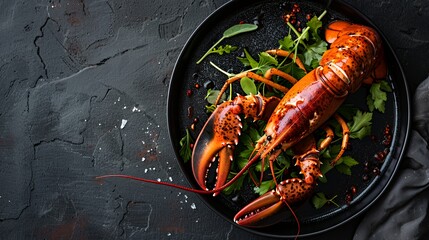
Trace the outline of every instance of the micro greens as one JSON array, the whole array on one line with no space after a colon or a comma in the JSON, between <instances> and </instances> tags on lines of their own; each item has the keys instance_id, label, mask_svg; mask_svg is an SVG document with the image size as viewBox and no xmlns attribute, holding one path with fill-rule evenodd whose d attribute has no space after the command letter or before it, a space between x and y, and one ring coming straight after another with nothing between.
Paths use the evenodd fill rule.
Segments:
<instances>
[{"instance_id":1,"label":"micro greens","mask_svg":"<svg viewBox=\"0 0 429 240\"><path fill-rule=\"evenodd\" d=\"M235 51L238 47L230 45L226 44L228 45L222 46L217 47L219 48L213 48L211 51L211 53L216 53L220 55L223 55L224 53L228 54L232 52L233 51Z\"/></svg>"},{"instance_id":2,"label":"micro greens","mask_svg":"<svg viewBox=\"0 0 429 240\"><path fill-rule=\"evenodd\" d=\"M300 34L289 21L287 24L297 37L293 42L293 45L291 42L292 38L289 33L283 40L279 42L281 47L287 50L294 52L294 63L298 53L298 49L300 45L304 47L305 64L312 67L317 66L319 61L322 55L327 49L327 43L321 39L317 32L322 25L321 19L326 15L327 11L325 9L319 17L314 17L307 23L307 27ZM314 42L310 45L306 45L309 43L304 42L304 40ZM313 60L317 61L317 65L315 63ZM311 37L308 37L310 33Z\"/></svg>"},{"instance_id":3,"label":"micro greens","mask_svg":"<svg viewBox=\"0 0 429 240\"><path fill-rule=\"evenodd\" d=\"M206 57L210 54L213 53L218 53L221 51L218 47L216 50L217 45L219 45L224 39L232 37L242 33L248 32L256 30L259 26L252 24L238 24L229 28L225 31L224 31L223 35L206 53L196 62L197 64L201 63L204 59ZM230 47L223 47L222 53L224 52L228 53L233 50L231 50L232 46ZM229 52L228 52L224 49L227 48ZM229 46L231 45L227 45L225 46Z\"/></svg>"},{"instance_id":4,"label":"micro greens","mask_svg":"<svg viewBox=\"0 0 429 240\"><path fill-rule=\"evenodd\" d=\"M265 74L265 72L271 68L280 66L276 58L265 52L263 52L259 53L258 58L259 56L259 61L257 61L250 55L246 49L244 49L245 57L241 58L242 57L238 57L238 60L243 63L245 67L249 66L252 68L251 71L256 71L256 72L261 74Z\"/></svg>"}]
</instances>

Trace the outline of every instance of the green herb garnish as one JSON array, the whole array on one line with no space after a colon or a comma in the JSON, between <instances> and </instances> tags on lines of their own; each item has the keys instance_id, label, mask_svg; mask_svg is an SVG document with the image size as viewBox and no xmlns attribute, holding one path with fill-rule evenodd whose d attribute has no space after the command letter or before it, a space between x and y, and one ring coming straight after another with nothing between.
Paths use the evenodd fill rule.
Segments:
<instances>
[{"instance_id":1,"label":"green herb garnish","mask_svg":"<svg viewBox=\"0 0 429 240\"><path fill-rule=\"evenodd\" d=\"M313 196L312 201L313 204L316 209L320 209L322 207L327 203L331 203L338 207L340 206L333 200L338 196L336 195L329 199L326 197L324 193L320 192L318 192Z\"/></svg>"},{"instance_id":2,"label":"green herb garnish","mask_svg":"<svg viewBox=\"0 0 429 240\"><path fill-rule=\"evenodd\" d=\"M240 80L240 84L243 91L248 95L252 94L255 95L257 94L257 88L253 80L247 77L245 77Z\"/></svg>"},{"instance_id":3,"label":"green herb garnish","mask_svg":"<svg viewBox=\"0 0 429 240\"><path fill-rule=\"evenodd\" d=\"M179 153L185 163L189 161L190 160L192 156L192 152L191 145L193 142L192 136L191 138L188 128L187 130L186 128L186 135L179 141L181 148Z\"/></svg>"},{"instance_id":4,"label":"green herb garnish","mask_svg":"<svg viewBox=\"0 0 429 240\"><path fill-rule=\"evenodd\" d=\"M385 92L391 92L392 90L388 83L384 80L377 83L373 83L370 88L369 93L370 93L367 97L367 102L369 110L372 111L375 109L383 113L385 112L385 103L387 99L387 93Z\"/></svg>"},{"instance_id":5,"label":"green herb garnish","mask_svg":"<svg viewBox=\"0 0 429 240\"><path fill-rule=\"evenodd\" d=\"M195 63L199 64L205 57L212 53L218 53L221 51L218 47L216 50L217 45L219 45L224 39L232 37L239 34L256 30L259 26L252 24L238 24L229 28L225 31L224 32L222 37ZM222 48L222 55L224 51L225 52L229 53L231 51L232 47L225 47L231 45L226 45L226 46ZM226 51L227 48L229 52Z\"/></svg>"},{"instance_id":6,"label":"green herb garnish","mask_svg":"<svg viewBox=\"0 0 429 240\"><path fill-rule=\"evenodd\" d=\"M289 50L294 52L294 62L298 53L299 46L304 46L304 51L303 51L305 59L304 63L308 66L313 68L318 66L319 61L322 55L327 49L327 43L318 35L317 31L322 25L321 20L327 12L325 9L319 17L314 17L307 23L307 27L300 34L289 22L287 23L290 28L295 34L298 37L291 43L292 38L291 33L279 42L282 49Z\"/></svg>"},{"instance_id":7,"label":"green herb garnish","mask_svg":"<svg viewBox=\"0 0 429 240\"><path fill-rule=\"evenodd\" d=\"M206 99L208 103L213 104L214 104L217 98L220 93L220 91L218 90L208 89L207 93L205 97L205 101ZM221 101L225 100L226 96L225 98L225 93L224 93L221 98Z\"/></svg>"},{"instance_id":8,"label":"green herb garnish","mask_svg":"<svg viewBox=\"0 0 429 240\"><path fill-rule=\"evenodd\" d=\"M370 135L371 131L372 123L371 124L373 114L370 112L363 112L359 110L358 110L353 118L353 122L352 123L348 122L350 134L350 138L355 138L362 139L365 137Z\"/></svg>"},{"instance_id":9,"label":"green herb garnish","mask_svg":"<svg viewBox=\"0 0 429 240\"><path fill-rule=\"evenodd\" d=\"M352 172L351 171L351 167L360 164L356 160L349 156L342 156L336 163L335 168L341 173L351 176Z\"/></svg>"}]
</instances>

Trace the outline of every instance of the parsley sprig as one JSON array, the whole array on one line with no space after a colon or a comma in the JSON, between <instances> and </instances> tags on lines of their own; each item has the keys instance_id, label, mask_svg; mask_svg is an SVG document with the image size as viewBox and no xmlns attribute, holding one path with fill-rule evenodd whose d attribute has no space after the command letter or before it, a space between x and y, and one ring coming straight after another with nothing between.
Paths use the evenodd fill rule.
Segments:
<instances>
[{"instance_id":1,"label":"parsley sprig","mask_svg":"<svg viewBox=\"0 0 429 240\"><path fill-rule=\"evenodd\" d=\"M369 93L370 93L367 97L367 103L370 111L372 111L375 109L383 113L385 112L385 103L387 100L387 92L392 92L392 88L390 86L387 82L387 81L384 80L377 83L373 83L370 88Z\"/></svg>"}]
</instances>

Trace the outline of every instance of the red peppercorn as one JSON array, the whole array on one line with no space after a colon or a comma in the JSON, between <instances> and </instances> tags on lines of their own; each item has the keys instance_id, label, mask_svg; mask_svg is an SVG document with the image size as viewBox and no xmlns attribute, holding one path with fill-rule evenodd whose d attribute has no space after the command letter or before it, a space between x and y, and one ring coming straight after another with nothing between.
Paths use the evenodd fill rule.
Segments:
<instances>
[{"instance_id":1,"label":"red peppercorn","mask_svg":"<svg viewBox=\"0 0 429 240\"><path fill-rule=\"evenodd\" d=\"M189 97L192 96L192 92L193 93L191 89L189 89L186 91L186 95Z\"/></svg>"},{"instance_id":2,"label":"red peppercorn","mask_svg":"<svg viewBox=\"0 0 429 240\"><path fill-rule=\"evenodd\" d=\"M353 199L352 195L348 194L346 194L345 201L346 199L346 204L348 204L349 205Z\"/></svg>"},{"instance_id":3,"label":"red peppercorn","mask_svg":"<svg viewBox=\"0 0 429 240\"><path fill-rule=\"evenodd\" d=\"M352 195L356 195L357 191L357 190L356 186L351 186L350 191Z\"/></svg>"}]
</instances>

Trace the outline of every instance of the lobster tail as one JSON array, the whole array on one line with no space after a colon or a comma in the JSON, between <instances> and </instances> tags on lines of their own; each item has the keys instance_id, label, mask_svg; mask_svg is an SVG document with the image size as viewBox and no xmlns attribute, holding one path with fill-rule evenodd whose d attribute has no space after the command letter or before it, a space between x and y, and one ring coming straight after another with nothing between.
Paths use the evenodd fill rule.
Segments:
<instances>
[{"instance_id":1,"label":"lobster tail","mask_svg":"<svg viewBox=\"0 0 429 240\"><path fill-rule=\"evenodd\" d=\"M345 84L345 88L340 88L354 93L364 81L370 83L374 80L383 78L387 75L387 70L384 57L381 38L377 32L372 28L343 21L336 21L328 25L325 34L326 40L331 44L330 49L325 52L320 62L322 69L321 76L327 76L331 86L341 86Z\"/></svg>"}]
</instances>

